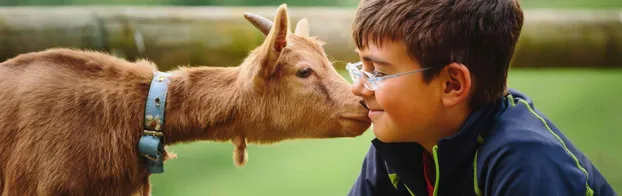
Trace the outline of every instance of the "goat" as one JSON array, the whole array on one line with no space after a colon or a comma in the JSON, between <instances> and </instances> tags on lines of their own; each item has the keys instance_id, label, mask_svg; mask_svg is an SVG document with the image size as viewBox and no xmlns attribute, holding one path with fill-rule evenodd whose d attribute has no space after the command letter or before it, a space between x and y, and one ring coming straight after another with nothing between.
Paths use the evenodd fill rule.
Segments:
<instances>
[{"instance_id":1,"label":"goat","mask_svg":"<svg viewBox=\"0 0 622 196\"><path fill-rule=\"evenodd\" d=\"M3 110L0 115L0 192L2 196L27 195L151 195L151 186L149 180L150 173L145 163L145 157L139 156L138 144L144 132L146 100L158 67L146 59L129 62L102 52L64 48L53 48L47 50L22 54L0 63L0 106ZM230 142L234 145L233 157L236 167L245 166L247 159L246 144L270 144L289 139L355 137L365 132L371 125L366 108L358 98L349 92L350 85L332 66L324 51L320 40L310 36L307 19L298 21L294 34L288 30L289 22L286 3L278 7L274 22L251 13L245 13L246 19L266 35L264 42L249 53L239 67L181 66L167 73L168 88L164 109L166 114L161 129L165 145L202 141ZM161 154L164 160L171 159L174 155L165 151Z\"/></svg>"}]
</instances>

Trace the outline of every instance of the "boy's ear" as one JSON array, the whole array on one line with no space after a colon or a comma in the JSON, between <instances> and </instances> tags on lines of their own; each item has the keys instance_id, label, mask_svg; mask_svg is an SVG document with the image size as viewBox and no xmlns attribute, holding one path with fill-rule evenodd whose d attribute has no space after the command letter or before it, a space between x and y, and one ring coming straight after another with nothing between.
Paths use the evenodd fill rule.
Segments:
<instances>
[{"instance_id":1,"label":"boy's ear","mask_svg":"<svg viewBox=\"0 0 622 196\"><path fill-rule=\"evenodd\" d=\"M287 44L286 38L289 33L289 20L287 12L287 4L282 4L278 9L274 21L274 23L260 16L248 13L244 15L250 22L266 35L266 38L262 44L258 49L258 54L257 59L258 65L257 70L253 79L256 85L261 85L276 72L279 59L283 51Z\"/></svg>"},{"instance_id":2,"label":"boy's ear","mask_svg":"<svg viewBox=\"0 0 622 196\"><path fill-rule=\"evenodd\" d=\"M443 90L442 103L447 107L452 107L469 100L470 90L471 92L472 81L469 69L465 65L457 63L451 63L444 67L441 75L441 79Z\"/></svg>"}]
</instances>

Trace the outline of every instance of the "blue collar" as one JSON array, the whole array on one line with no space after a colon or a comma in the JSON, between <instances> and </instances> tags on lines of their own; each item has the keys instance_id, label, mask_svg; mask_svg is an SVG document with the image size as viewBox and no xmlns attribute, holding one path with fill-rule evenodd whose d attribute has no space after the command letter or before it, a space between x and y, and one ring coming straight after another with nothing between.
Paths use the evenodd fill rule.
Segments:
<instances>
[{"instance_id":1,"label":"blue collar","mask_svg":"<svg viewBox=\"0 0 622 196\"><path fill-rule=\"evenodd\" d=\"M144 128L143 134L138 144L139 154L145 158L149 173L164 173L163 165L164 137L162 130L164 123L164 118L165 106L168 88L171 80L167 77L171 75L163 72L156 71L152 80L146 103L145 111Z\"/></svg>"}]
</instances>

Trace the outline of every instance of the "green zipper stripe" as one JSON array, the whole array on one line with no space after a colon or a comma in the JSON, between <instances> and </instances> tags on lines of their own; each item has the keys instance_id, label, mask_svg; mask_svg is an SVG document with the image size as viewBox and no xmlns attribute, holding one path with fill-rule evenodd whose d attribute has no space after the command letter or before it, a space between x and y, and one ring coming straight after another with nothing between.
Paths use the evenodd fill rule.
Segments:
<instances>
[{"instance_id":1,"label":"green zipper stripe","mask_svg":"<svg viewBox=\"0 0 622 196\"><path fill-rule=\"evenodd\" d=\"M473 162L474 180L474 190L477 196L481 196L482 194L480 188L479 190L479 186L477 176L477 161L479 149L479 146L478 149L476 151ZM484 140L484 138L479 135L477 141L479 145L483 144Z\"/></svg>"},{"instance_id":2,"label":"green zipper stripe","mask_svg":"<svg viewBox=\"0 0 622 196\"><path fill-rule=\"evenodd\" d=\"M433 153L435 165L436 171L436 176L434 189L433 194L433 196L437 196L439 185L440 173L438 157L438 152L437 154L438 147L436 144L433 148Z\"/></svg>"},{"instance_id":3,"label":"green zipper stripe","mask_svg":"<svg viewBox=\"0 0 622 196\"><path fill-rule=\"evenodd\" d=\"M480 150L477 150L475 154L473 166L474 174L474 187L475 193L477 196L481 196L482 194L480 188L479 190L477 175L477 159L478 151Z\"/></svg>"},{"instance_id":4,"label":"green zipper stripe","mask_svg":"<svg viewBox=\"0 0 622 196\"><path fill-rule=\"evenodd\" d=\"M399 176L396 175L398 174L393 173L395 174L388 174L389 178L390 178L391 182L396 190L398 189L398 186L400 182L400 180ZM415 195L406 184L407 183L400 183L403 184L406 189L407 189L411 196L415 196Z\"/></svg>"},{"instance_id":5,"label":"green zipper stripe","mask_svg":"<svg viewBox=\"0 0 622 196\"><path fill-rule=\"evenodd\" d=\"M397 188L399 181L399 176L398 178L397 174L388 174L390 180L395 189L397 189Z\"/></svg>"},{"instance_id":6,"label":"green zipper stripe","mask_svg":"<svg viewBox=\"0 0 622 196\"><path fill-rule=\"evenodd\" d=\"M411 196L415 196L415 195L408 187L405 183L403 183L406 188L410 194Z\"/></svg>"},{"instance_id":7,"label":"green zipper stripe","mask_svg":"<svg viewBox=\"0 0 622 196\"><path fill-rule=\"evenodd\" d=\"M477 196L481 196L482 195L482 191L480 190L478 181L477 176L477 160L479 149L477 149L475 154L473 162L474 180L474 191ZM515 105L513 96L510 94L509 94L505 97L510 100L510 105L513 107L517 106ZM484 138L479 135L478 134L477 141L480 145L481 144L484 142Z\"/></svg>"},{"instance_id":8,"label":"green zipper stripe","mask_svg":"<svg viewBox=\"0 0 622 196\"><path fill-rule=\"evenodd\" d=\"M507 97L511 100L510 101L511 106L515 107L516 106L515 101L512 95L510 94L509 93Z\"/></svg>"},{"instance_id":9,"label":"green zipper stripe","mask_svg":"<svg viewBox=\"0 0 622 196\"><path fill-rule=\"evenodd\" d=\"M526 101L521 99L519 102L524 104L532 114L538 118L542 122L552 135L554 135L561 143L566 152L573 158L578 168L585 173L586 177L586 196L591 196L593 195L593 191L590 187L588 183L589 175L587 171L581 165L579 161L576 157L567 147L563 140L555 133L552 130L543 118L536 113L529 105Z\"/></svg>"},{"instance_id":10,"label":"green zipper stripe","mask_svg":"<svg viewBox=\"0 0 622 196\"><path fill-rule=\"evenodd\" d=\"M483 137L479 136L478 135L477 142L479 143L483 143L484 139Z\"/></svg>"}]
</instances>

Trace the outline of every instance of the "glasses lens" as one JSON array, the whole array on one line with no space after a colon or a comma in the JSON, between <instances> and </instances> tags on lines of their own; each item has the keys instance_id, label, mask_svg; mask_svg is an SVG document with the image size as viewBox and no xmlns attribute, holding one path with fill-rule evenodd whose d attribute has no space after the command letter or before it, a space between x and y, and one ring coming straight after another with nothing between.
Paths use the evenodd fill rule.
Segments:
<instances>
[{"instance_id":1,"label":"glasses lens","mask_svg":"<svg viewBox=\"0 0 622 196\"><path fill-rule=\"evenodd\" d=\"M365 85L366 88L372 91L375 91L377 88L377 84L376 82L366 81L364 85Z\"/></svg>"},{"instance_id":2,"label":"glasses lens","mask_svg":"<svg viewBox=\"0 0 622 196\"><path fill-rule=\"evenodd\" d=\"M348 70L349 74L350 78L351 78L352 82L356 82L358 78L358 74L354 72L356 72L356 71L352 69L350 69Z\"/></svg>"},{"instance_id":3,"label":"glasses lens","mask_svg":"<svg viewBox=\"0 0 622 196\"><path fill-rule=\"evenodd\" d=\"M356 82L360 79L362 79L366 82L364 82L364 86L368 89L373 91L377 89L377 85L375 81L369 81L369 77L368 77L367 73L363 73L363 71L361 71L362 67L362 63L357 63L351 64L353 63L348 63L346 67L347 70L353 82Z\"/></svg>"},{"instance_id":4,"label":"glasses lens","mask_svg":"<svg viewBox=\"0 0 622 196\"><path fill-rule=\"evenodd\" d=\"M357 66L355 65L357 64L348 63L346 67L347 70L349 74L352 81L352 82L356 82L360 77L361 73Z\"/></svg>"}]
</instances>

